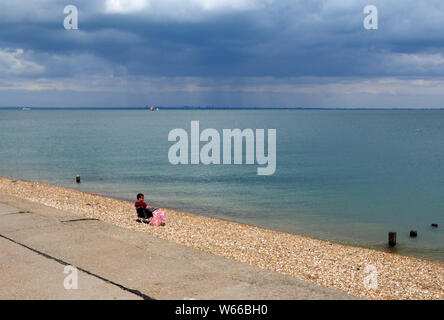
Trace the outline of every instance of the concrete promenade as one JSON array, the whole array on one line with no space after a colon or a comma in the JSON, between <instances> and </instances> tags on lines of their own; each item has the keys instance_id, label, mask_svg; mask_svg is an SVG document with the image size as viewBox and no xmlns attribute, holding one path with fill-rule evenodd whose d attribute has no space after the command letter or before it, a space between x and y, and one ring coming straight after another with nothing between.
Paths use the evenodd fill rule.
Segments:
<instances>
[{"instance_id":1,"label":"concrete promenade","mask_svg":"<svg viewBox=\"0 0 444 320\"><path fill-rule=\"evenodd\" d=\"M322 287L274 272L268 271L163 240L155 238L149 235L118 227L98 220L94 220L0 193L0 299L215 299L233 299L237 300L266 299L355 299L341 292ZM66 290L64 284L65 276L64 269L68 265L78 268L78 289Z\"/></svg>"}]
</instances>

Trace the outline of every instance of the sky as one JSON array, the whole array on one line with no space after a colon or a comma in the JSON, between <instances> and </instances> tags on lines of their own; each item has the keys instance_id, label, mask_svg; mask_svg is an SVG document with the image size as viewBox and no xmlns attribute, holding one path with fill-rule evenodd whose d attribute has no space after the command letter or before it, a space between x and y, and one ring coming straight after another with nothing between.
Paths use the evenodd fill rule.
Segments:
<instances>
[{"instance_id":1,"label":"sky","mask_svg":"<svg viewBox=\"0 0 444 320\"><path fill-rule=\"evenodd\" d=\"M150 0L0 0L0 106L73 107L142 107L146 105L173 106L193 106L395 108L444 108L444 0ZM366 5L374 5L378 10L378 29L368 30L363 26ZM78 30L66 30L64 7L71 4L78 8Z\"/></svg>"}]
</instances>

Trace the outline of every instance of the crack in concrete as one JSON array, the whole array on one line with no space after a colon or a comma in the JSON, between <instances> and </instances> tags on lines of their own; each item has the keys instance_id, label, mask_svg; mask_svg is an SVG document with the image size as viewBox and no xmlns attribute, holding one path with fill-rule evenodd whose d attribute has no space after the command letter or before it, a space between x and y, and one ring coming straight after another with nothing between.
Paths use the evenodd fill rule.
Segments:
<instances>
[{"instance_id":1,"label":"crack in concrete","mask_svg":"<svg viewBox=\"0 0 444 320\"><path fill-rule=\"evenodd\" d=\"M0 238L2 238L16 244L21 246L46 258L57 262L65 266L73 266L79 270L89 275L111 284L118 287L123 290L134 294L140 297L144 300L154 300L154 299L143 293L138 290L134 289L128 288L111 280L105 278L99 275L93 273L80 267L75 266L64 261L60 259L49 255L45 253L38 250L16 241L1 234L0 233Z\"/></svg>"},{"instance_id":2,"label":"crack in concrete","mask_svg":"<svg viewBox=\"0 0 444 320\"><path fill-rule=\"evenodd\" d=\"M74 222L87 221L100 221L99 219L91 218L79 218L81 219L77 219L67 220L61 221L59 222L66 223Z\"/></svg>"}]
</instances>

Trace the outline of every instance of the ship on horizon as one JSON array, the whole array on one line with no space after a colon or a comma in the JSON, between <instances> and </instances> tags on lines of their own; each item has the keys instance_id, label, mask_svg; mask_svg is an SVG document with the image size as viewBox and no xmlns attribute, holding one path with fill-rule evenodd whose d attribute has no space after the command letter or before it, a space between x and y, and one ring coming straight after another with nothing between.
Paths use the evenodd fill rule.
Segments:
<instances>
[{"instance_id":1,"label":"ship on horizon","mask_svg":"<svg viewBox=\"0 0 444 320\"><path fill-rule=\"evenodd\" d=\"M145 107L151 111L159 111L159 107L153 106L155 105L148 106L148 105Z\"/></svg>"}]
</instances>

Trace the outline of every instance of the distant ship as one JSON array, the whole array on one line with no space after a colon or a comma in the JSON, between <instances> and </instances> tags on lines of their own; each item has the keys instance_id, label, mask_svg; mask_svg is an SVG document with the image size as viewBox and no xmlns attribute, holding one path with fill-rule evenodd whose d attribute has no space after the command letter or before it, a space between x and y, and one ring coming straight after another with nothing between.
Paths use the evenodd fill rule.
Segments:
<instances>
[{"instance_id":1,"label":"distant ship","mask_svg":"<svg viewBox=\"0 0 444 320\"><path fill-rule=\"evenodd\" d=\"M22 111L28 111L32 109L28 107L22 107Z\"/></svg>"},{"instance_id":2,"label":"distant ship","mask_svg":"<svg viewBox=\"0 0 444 320\"><path fill-rule=\"evenodd\" d=\"M147 108L151 111L159 111L159 108L154 106L147 106Z\"/></svg>"}]
</instances>

